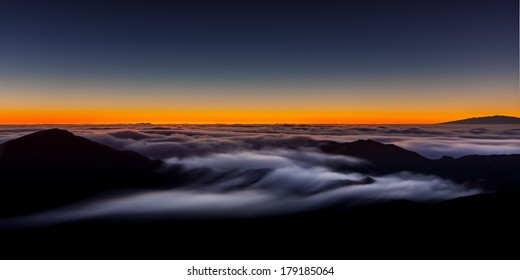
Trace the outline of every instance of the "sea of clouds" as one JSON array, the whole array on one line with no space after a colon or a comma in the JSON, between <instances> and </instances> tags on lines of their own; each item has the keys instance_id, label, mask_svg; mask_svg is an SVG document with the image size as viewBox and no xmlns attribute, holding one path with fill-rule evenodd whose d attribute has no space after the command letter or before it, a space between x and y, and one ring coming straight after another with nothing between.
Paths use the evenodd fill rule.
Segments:
<instances>
[{"instance_id":1,"label":"sea of clouds","mask_svg":"<svg viewBox=\"0 0 520 280\"><path fill-rule=\"evenodd\" d=\"M456 157L475 154L487 155L492 154L511 154L520 152L520 127L507 125L390 125L291 125L108 125L59 126L77 134L118 149L134 150L149 157L161 159L172 157L185 157L241 150L257 149L267 147L285 147L302 143L310 139L317 140L330 140L340 142L348 142L360 139L370 139L384 143L391 143L416 152L428 158L435 159L445 155ZM8 140L16 138L32 132L57 126L5 126L0 126L0 144Z\"/></svg>"},{"instance_id":2,"label":"sea of clouds","mask_svg":"<svg viewBox=\"0 0 520 280\"><path fill-rule=\"evenodd\" d=\"M435 176L403 172L381 176L371 176L350 171L348 167L373 164L365 160L347 156L326 154L314 147L315 141L351 142L360 139L370 139L384 143L391 143L416 152L428 158L435 159L446 155L456 157L473 154L520 154L520 128L515 126L439 125L408 126L402 125L164 125L102 125L59 126L76 134L119 150L132 150L150 158L164 160L165 172L172 166L177 166L190 175L188 180L171 188L153 191L140 191L96 198L58 209L25 217L25 221L45 223L105 217L162 215L172 218L245 217L276 215L308 211L330 206L348 207L380 200L401 199L424 202L434 202L477 193L477 189L469 188ZM0 143L46 128L52 126L0 126Z\"/></svg>"}]
</instances>

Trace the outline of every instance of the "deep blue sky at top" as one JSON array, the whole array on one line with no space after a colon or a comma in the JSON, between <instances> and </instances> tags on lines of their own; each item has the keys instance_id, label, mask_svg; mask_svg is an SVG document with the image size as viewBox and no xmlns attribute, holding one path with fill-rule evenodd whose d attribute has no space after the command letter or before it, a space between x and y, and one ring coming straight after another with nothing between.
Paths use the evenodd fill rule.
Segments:
<instances>
[{"instance_id":1,"label":"deep blue sky at top","mask_svg":"<svg viewBox=\"0 0 520 280\"><path fill-rule=\"evenodd\" d=\"M511 0L393 1L378 0L356 1L107 1L40 1L0 1L0 75L15 79L53 79L140 83L210 82L239 83L305 83L309 82L342 83L369 83L376 79L388 79L403 82L418 80L447 80L484 77L511 80L518 75L518 1Z\"/></svg>"}]
</instances>

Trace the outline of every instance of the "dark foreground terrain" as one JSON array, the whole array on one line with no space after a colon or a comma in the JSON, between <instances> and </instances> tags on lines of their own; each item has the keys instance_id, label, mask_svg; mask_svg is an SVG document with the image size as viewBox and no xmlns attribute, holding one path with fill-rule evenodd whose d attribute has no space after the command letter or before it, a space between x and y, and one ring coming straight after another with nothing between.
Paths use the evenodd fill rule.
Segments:
<instances>
[{"instance_id":1,"label":"dark foreground terrain","mask_svg":"<svg viewBox=\"0 0 520 280\"><path fill-rule=\"evenodd\" d=\"M36 229L4 231L1 235L3 242L0 257L4 259L516 259L520 258L520 230L517 217L520 212L520 199L517 195L501 194L486 194L452 200L433 205L424 205L399 201L347 211L331 209L310 213L273 218L251 219L244 220L168 221L156 217L152 219L124 220L86 221Z\"/></svg>"}]
</instances>

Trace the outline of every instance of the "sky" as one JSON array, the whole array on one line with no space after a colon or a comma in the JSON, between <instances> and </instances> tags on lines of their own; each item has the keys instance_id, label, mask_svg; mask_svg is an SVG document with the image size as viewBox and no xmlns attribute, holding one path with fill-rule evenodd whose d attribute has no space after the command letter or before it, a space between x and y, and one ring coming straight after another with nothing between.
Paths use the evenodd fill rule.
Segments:
<instances>
[{"instance_id":1,"label":"sky","mask_svg":"<svg viewBox=\"0 0 520 280\"><path fill-rule=\"evenodd\" d=\"M0 123L133 123L137 122L172 123L434 123L476 116L497 115L520 116L519 69L519 37L518 0L357 1L96 1L48 1L0 0Z\"/></svg>"}]
</instances>

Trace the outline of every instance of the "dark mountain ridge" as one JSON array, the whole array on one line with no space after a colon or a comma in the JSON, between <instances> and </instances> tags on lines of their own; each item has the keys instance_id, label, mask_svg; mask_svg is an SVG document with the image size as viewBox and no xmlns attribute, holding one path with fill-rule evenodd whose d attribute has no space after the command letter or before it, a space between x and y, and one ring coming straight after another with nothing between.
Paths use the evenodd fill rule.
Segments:
<instances>
[{"instance_id":1,"label":"dark mountain ridge","mask_svg":"<svg viewBox=\"0 0 520 280\"><path fill-rule=\"evenodd\" d=\"M51 129L33 133L5 143L0 146L0 176L1 180L0 197L0 214L29 212L40 209L63 204L107 191L135 187L154 186L157 182L156 172L162 165L161 161L150 160L137 153L129 151L118 151L103 145L72 134L66 130L56 129Z\"/></svg>"},{"instance_id":2,"label":"dark mountain ridge","mask_svg":"<svg viewBox=\"0 0 520 280\"><path fill-rule=\"evenodd\" d=\"M369 160L373 165L365 165L358 167L359 171L369 172L374 171L377 173L382 173L393 172L403 170L411 170L410 168L418 164L423 165L429 160L419 154L402 148L392 144L385 144L371 140L359 140L349 143L341 143L329 141L316 142L317 146L325 153L349 156Z\"/></svg>"},{"instance_id":3,"label":"dark mountain ridge","mask_svg":"<svg viewBox=\"0 0 520 280\"><path fill-rule=\"evenodd\" d=\"M435 160L430 159L392 144L385 144L370 140L360 140L349 143L340 143L329 141L316 143L325 153L357 157L367 160L373 164L367 165L336 167L340 170L346 169L373 175L381 175L404 171L436 176L453 181L460 184L465 184L469 187L482 188L491 191L497 191L520 192L520 154L504 155L474 155L457 158L445 157Z\"/></svg>"},{"instance_id":4,"label":"dark mountain ridge","mask_svg":"<svg viewBox=\"0 0 520 280\"><path fill-rule=\"evenodd\" d=\"M497 115L495 116L475 117L466 119L447 122L441 123L442 124L473 124L480 125L491 124L495 124L512 125L516 124L520 125L520 118L516 117L508 116Z\"/></svg>"}]
</instances>

